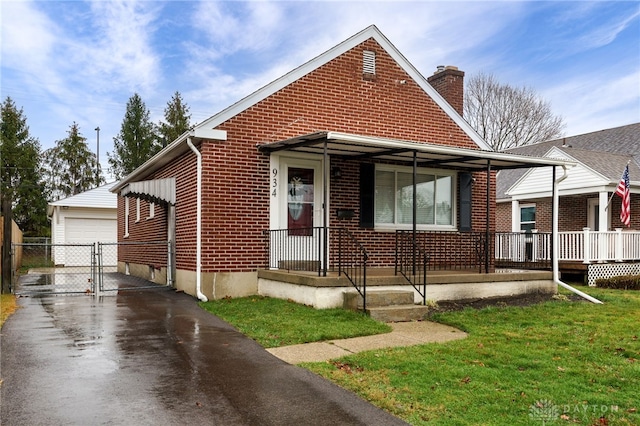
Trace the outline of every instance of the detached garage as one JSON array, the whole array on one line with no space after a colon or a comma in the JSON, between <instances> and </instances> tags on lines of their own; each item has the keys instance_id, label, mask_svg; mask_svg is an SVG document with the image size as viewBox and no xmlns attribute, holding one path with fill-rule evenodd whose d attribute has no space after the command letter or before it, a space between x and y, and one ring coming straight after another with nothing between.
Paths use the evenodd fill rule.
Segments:
<instances>
[{"instance_id":1,"label":"detached garage","mask_svg":"<svg viewBox=\"0 0 640 426\"><path fill-rule=\"evenodd\" d=\"M75 250L71 247L62 247L63 244L92 244L97 242L110 243L117 242L117 195L109 191L116 182L109 184L57 201L48 204L48 215L51 222L51 235L54 248L52 256L55 264L65 266L74 266L90 264L90 257L85 259L87 250ZM103 260L105 266L112 266L117 264L116 251L108 251Z\"/></svg>"}]
</instances>

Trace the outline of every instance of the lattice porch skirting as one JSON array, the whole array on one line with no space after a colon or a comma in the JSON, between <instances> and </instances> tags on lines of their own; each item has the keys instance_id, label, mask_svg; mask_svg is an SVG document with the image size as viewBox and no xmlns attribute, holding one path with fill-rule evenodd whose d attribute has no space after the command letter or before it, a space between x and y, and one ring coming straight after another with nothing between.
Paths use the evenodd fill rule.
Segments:
<instances>
[{"instance_id":1,"label":"lattice porch skirting","mask_svg":"<svg viewBox=\"0 0 640 426\"><path fill-rule=\"evenodd\" d=\"M603 263L601 264L592 264L588 265L587 277L588 277L588 286L595 286L596 279L603 278L610 278L615 276L632 275L640 274L640 263Z\"/></svg>"}]
</instances>

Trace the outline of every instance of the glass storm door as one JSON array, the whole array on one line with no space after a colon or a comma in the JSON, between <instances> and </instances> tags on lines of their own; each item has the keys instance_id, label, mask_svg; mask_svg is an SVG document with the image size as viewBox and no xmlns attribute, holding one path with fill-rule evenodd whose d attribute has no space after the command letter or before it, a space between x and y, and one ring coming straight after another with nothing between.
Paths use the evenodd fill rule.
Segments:
<instances>
[{"instance_id":1,"label":"glass storm door","mask_svg":"<svg viewBox=\"0 0 640 426\"><path fill-rule=\"evenodd\" d=\"M311 168L293 167L287 167L287 206L286 210L287 220L287 227L290 236L313 236L315 204L315 170Z\"/></svg>"},{"instance_id":2,"label":"glass storm door","mask_svg":"<svg viewBox=\"0 0 640 426\"><path fill-rule=\"evenodd\" d=\"M272 247L272 256L278 259L278 265L287 265L288 269L312 271L317 271L322 265L322 202L323 198L322 189L322 162L316 160L296 158L285 158L280 162L281 186L281 203L279 209L279 227L282 231L278 240Z\"/></svg>"}]
</instances>

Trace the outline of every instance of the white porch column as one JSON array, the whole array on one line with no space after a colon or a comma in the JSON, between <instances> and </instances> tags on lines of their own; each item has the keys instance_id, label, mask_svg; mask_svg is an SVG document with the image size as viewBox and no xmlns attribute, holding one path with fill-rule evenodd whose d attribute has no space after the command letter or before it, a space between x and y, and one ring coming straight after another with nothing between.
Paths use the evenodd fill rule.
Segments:
<instances>
[{"instance_id":1,"label":"white porch column","mask_svg":"<svg viewBox=\"0 0 640 426\"><path fill-rule=\"evenodd\" d=\"M511 218L512 226L512 232L520 232L520 204L518 200L513 200L512 198L512 220Z\"/></svg>"},{"instance_id":2,"label":"white porch column","mask_svg":"<svg viewBox=\"0 0 640 426\"><path fill-rule=\"evenodd\" d=\"M623 262L623 249L622 232L622 228L615 228L616 233L615 242L615 260L619 262Z\"/></svg>"},{"instance_id":3,"label":"white porch column","mask_svg":"<svg viewBox=\"0 0 640 426\"><path fill-rule=\"evenodd\" d=\"M608 201L608 192L599 192L599 204L598 208L599 210L599 215L598 230L602 232L609 230L608 217L609 217L607 209Z\"/></svg>"},{"instance_id":4,"label":"white porch column","mask_svg":"<svg viewBox=\"0 0 640 426\"><path fill-rule=\"evenodd\" d=\"M590 263L591 257L591 247L590 228L586 227L584 228L583 229L583 263L587 264Z\"/></svg>"}]
</instances>

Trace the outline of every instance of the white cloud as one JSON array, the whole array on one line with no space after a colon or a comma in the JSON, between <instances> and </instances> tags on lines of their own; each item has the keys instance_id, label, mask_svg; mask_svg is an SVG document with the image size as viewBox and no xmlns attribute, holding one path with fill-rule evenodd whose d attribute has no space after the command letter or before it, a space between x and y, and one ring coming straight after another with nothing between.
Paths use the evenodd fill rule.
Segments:
<instances>
[{"instance_id":1,"label":"white cloud","mask_svg":"<svg viewBox=\"0 0 640 426\"><path fill-rule=\"evenodd\" d=\"M499 4L482 2L466 4L464 10L454 4L435 2L302 2L298 3L236 2L202 2L193 15L193 23L198 31L204 31L207 36L205 41L191 41L185 46L188 52L186 68L191 80L199 82L186 96L194 106L193 111L204 109L200 105L217 105L218 109L211 111L210 115L248 95L252 92L313 58L371 24L377 25L396 47L425 75L430 75L437 65L443 63L455 65L464 57L467 65L475 61L488 62L491 55L477 53L476 45L496 36L506 25L522 13L522 5L515 3ZM477 25L478 16L491 16L492 25ZM243 54L241 67L231 66Z\"/></svg>"},{"instance_id":2,"label":"white cloud","mask_svg":"<svg viewBox=\"0 0 640 426\"><path fill-rule=\"evenodd\" d=\"M115 84L125 86L130 92L137 91L147 94L153 90L159 79L160 61L152 46L152 40L156 29L155 22L162 9L152 2L97 1L92 3L92 22L96 35L74 46L77 50L76 60L85 66L88 73L99 82L102 90L109 90Z\"/></svg>"},{"instance_id":3,"label":"white cloud","mask_svg":"<svg viewBox=\"0 0 640 426\"><path fill-rule=\"evenodd\" d=\"M599 26L594 26L594 30L585 34L584 36L578 38L578 45L582 45L584 50L588 49L597 48L608 45L618 37L620 33L627 29L630 25L640 17L640 8L635 13L629 16L618 16L614 19L604 22Z\"/></svg>"},{"instance_id":4,"label":"white cloud","mask_svg":"<svg viewBox=\"0 0 640 426\"><path fill-rule=\"evenodd\" d=\"M554 110L559 112L564 118L567 124L566 135L571 136L637 122L640 117L640 87L638 83L640 79L640 67L622 74L616 68L596 71L580 76L574 76L562 83L551 87L544 92L543 96L553 104Z\"/></svg>"},{"instance_id":5,"label":"white cloud","mask_svg":"<svg viewBox=\"0 0 640 426\"><path fill-rule=\"evenodd\" d=\"M281 2L247 1L211 2L95 1L91 2L2 2L2 94L21 96L31 127L45 143L61 138L71 122L77 121L86 137L95 142L94 127L101 126L101 149L104 166L112 137L119 131L127 99L135 92L140 93L156 122L174 91L179 90L191 108L193 120L200 122L370 25L374 23L422 74L429 76L437 65L455 65L470 75L485 69L510 84L532 86L550 100L554 110L568 121L567 132L573 133L589 126L606 126L620 117L638 116L637 84L640 55L623 42L637 25L640 12L621 3L501 1L497 2L389 1ZM535 28L540 39L527 40L525 28ZM618 66L603 71L602 52L608 52L607 62ZM623 64L619 52L627 48L629 60ZM563 62L571 54L572 62Z\"/></svg>"},{"instance_id":6,"label":"white cloud","mask_svg":"<svg viewBox=\"0 0 640 426\"><path fill-rule=\"evenodd\" d=\"M277 42L278 30L284 24L282 11L284 3L256 2L220 2L202 1L198 6L193 15L193 23L196 29L204 32L207 36L208 49L215 55L228 55L243 51L254 51L267 49Z\"/></svg>"},{"instance_id":7,"label":"white cloud","mask_svg":"<svg viewBox=\"0 0 640 426\"><path fill-rule=\"evenodd\" d=\"M57 34L63 31L45 14L36 9L37 4L32 2L3 2L2 7L2 60L3 66L6 70L3 76L3 85L9 85L8 89L16 92L23 93L34 90L38 96L43 96L48 87L61 87L64 80L50 65L55 58L55 51L58 40Z\"/></svg>"}]
</instances>

